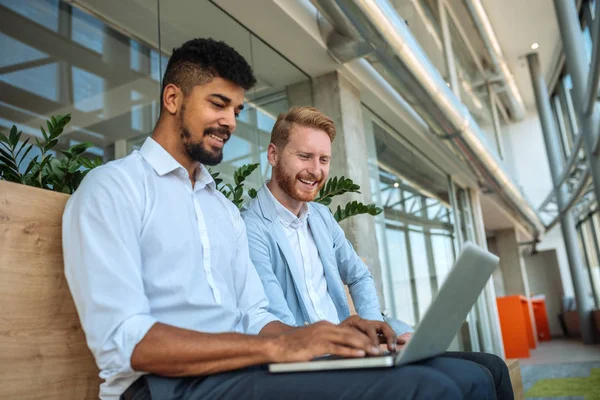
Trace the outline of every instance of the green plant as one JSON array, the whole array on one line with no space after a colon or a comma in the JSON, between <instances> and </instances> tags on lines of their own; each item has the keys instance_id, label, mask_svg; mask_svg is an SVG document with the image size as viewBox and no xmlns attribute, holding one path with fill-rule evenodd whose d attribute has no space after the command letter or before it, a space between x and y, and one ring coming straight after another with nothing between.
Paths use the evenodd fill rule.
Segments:
<instances>
[{"instance_id":1,"label":"green plant","mask_svg":"<svg viewBox=\"0 0 600 400\"><path fill-rule=\"evenodd\" d=\"M29 143L30 137L21 143L22 131L18 131L14 124L8 136L0 133L0 180L14 182L64 193L72 194L77 188L85 176L89 171L103 162L99 157L93 160L87 158L83 153L93 145L86 143L82 143L72 146L66 150L59 150L63 157L59 158L55 156L54 148L58 143L58 138L63 132L65 127L71 120L70 115L61 116L51 117L46 123L47 131L40 126L43 140L36 139L36 145ZM31 159L25 167L24 161L35 145L41 153Z\"/></svg>"},{"instance_id":2,"label":"green plant","mask_svg":"<svg viewBox=\"0 0 600 400\"><path fill-rule=\"evenodd\" d=\"M243 206L244 181L258 168L259 164L249 164L238 168L234 173L234 185L228 183L223 185L223 180L219 177L220 173L210 171L215 181L217 189L219 190L239 208ZM360 193L360 186L356 184L349 178L343 176L330 178L320 190L318 196L314 201L327 206L331 204L333 197L348 193ZM366 205L357 201L353 201L347 203L344 207L338 206L335 212L332 212L335 219L338 222L353 216L362 214L377 215L383 211L382 209L373 204ZM255 189L248 189L248 197L255 198L257 194Z\"/></svg>"},{"instance_id":3,"label":"green plant","mask_svg":"<svg viewBox=\"0 0 600 400\"><path fill-rule=\"evenodd\" d=\"M216 188L239 208L242 208L243 204L243 188L245 179L249 176L259 167L259 163L244 165L234 171L234 186L230 183L223 184L223 179L219 178L220 173L209 170L216 184ZM251 198L255 198L257 194L256 189L250 189L247 195Z\"/></svg>"}]
</instances>

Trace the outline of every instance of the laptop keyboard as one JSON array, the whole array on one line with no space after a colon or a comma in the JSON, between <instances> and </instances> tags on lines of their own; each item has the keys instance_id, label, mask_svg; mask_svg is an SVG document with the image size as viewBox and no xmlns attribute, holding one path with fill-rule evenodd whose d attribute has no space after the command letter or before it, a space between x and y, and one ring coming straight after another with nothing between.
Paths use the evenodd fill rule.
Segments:
<instances>
[{"instance_id":1,"label":"laptop keyboard","mask_svg":"<svg viewBox=\"0 0 600 400\"><path fill-rule=\"evenodd\" d=\"M355 357L349 357L334 355L324 355L326 356L317 357L312 360L315 361L329 361L333 360L350 359L357 358ZM399 352L394 352L386 351L379 355L367 355L363 358L375 358L379 357L396 356L400 354Z\"/></svg>"}]
</instances>

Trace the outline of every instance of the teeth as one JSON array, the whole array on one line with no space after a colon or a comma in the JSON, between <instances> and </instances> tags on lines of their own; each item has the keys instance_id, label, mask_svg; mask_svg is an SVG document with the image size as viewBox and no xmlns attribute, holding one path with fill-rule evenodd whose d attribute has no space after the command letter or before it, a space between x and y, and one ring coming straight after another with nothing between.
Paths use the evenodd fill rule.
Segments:
<instances>
[{"instance_id":1,"label":"teeth","mask_svg":"<svg viewBox=\"0 0 600 400\"><path fill-rule=\"evenodd\" d=\"M224 142L224 139L217 136L213 134L209 134L209 136L221 142Z\"/></svg>"},{"instance_id":2,"label":"teeth","mask_svg":"<svg viewBox=\"0 0 600 400\"><path fill-rule=\"evenodd\" d=\"M301 178L298 178L301 182L307 184L312 185L316 183L316 181L308 181Z\"/></svg>"}]
</instances>

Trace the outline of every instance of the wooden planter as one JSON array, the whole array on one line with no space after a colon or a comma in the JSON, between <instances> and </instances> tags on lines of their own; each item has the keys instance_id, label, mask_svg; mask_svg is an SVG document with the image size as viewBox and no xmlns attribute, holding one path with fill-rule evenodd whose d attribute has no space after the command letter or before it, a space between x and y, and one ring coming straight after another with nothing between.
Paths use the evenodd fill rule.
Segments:
<instances>
[{"instance_id":1,"label":"wooden planter","mask_svg":"<svg viewBox=\"0 0 600 400\"><path fill-rule=\"evenodd\" d=\"M100 381L97 368L89 350L64 276L61 235L62 215L68 195L6 182L0 180L0 397L8 399L62 399L98 399L98 388Z\"/></svg>"}]
</instances>

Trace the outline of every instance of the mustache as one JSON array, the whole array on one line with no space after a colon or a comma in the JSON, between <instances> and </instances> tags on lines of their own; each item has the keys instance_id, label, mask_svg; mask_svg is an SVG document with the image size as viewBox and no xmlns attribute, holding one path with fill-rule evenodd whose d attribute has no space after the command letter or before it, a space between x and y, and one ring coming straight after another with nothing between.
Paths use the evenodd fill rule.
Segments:
<instances>
[{"instance_id":1,"label":"mustache","mask_svg":"<svg viewBox=\"0 0 600 400\"><path fill-rule=\"evenodd\" d=\"M208 127L210 128L206 128L203 132L203 136L206 136L210 134L215 134L218 136L223 136L225 137L224 141L227 142L231 136L231 132L228 128L222 127Z\"/></svg>"}]
</instances>

